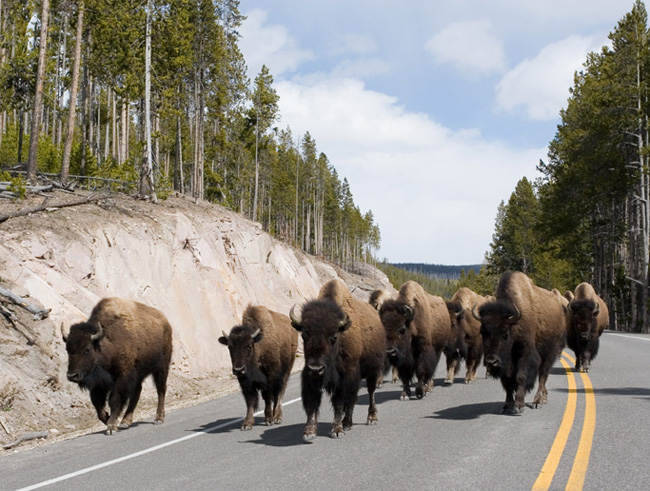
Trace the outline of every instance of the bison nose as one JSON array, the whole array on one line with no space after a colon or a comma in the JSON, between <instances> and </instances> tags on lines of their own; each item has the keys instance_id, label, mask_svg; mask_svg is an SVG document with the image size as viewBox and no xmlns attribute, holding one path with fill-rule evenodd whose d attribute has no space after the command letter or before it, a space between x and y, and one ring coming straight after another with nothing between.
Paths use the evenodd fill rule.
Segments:
<instances>
[{"instance_id":1,"label":"bison nose","mask_svg":"<svg viewBox=\"0 0 650 491\"><path fill-rule=\"evenodd\" d=\"M499 361L498 357L494 356L489 356L485 358L485 364L489 367L494 367L498 366L499 362Z\"/></svg>"},{"instance_id":2,"label":"bison nose","mask_svg":"<svg viewBox=\"0 0 650 491\"><path fill-rule=\"evenodd\" d=\"M68 380L72 382L77 382L81 381L81 375L77 372L68 372L67 375Z\"/></svg>"},{"instance_id":3,"label":"bison nose","mask_svg":"<svg viewBox=\"0 0 650 491\"><path fill-rule=\"evenodd\" d=\"M319 375L319 376L324 374L325 368L323 365L316 365L308 364L307 367L311 374L314 375Z\"/></svg>"},{"instance_id":4,"label":"bison nose","mask_svg":"<svg viewBox=\"0 0 650 491\"><path fill-rule=\"evenodd\" d=\"M240 367L233 367L233 374L238 377L243 376L245 375L246 371L246 367L244 366Z\"/></svg>"},{"instance_id":5,"label":"bison nose","mask_svg":"<svg viewBox=\"0 0 650 491\"><path fill-rule=\"evenodd\" d=\"M580 337L585 340L589 339L589 332L584 332L580 334Z\"/></svg>"}]
</instances>

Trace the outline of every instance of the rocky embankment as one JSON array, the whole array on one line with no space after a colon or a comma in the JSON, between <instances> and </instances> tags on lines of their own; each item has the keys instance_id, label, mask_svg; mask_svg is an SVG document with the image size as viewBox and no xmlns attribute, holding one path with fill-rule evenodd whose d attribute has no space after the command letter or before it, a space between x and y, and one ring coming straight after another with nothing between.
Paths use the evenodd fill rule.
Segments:
<instances>
[{"instance_id":1,"label":"rocky embankment","mask_svg":"<svg viewBox=\"0 0 650 491\"><path fill-rule=\"evenodd\" d=\"M67 359L59 328L85 319L101 297L120 296L146 303L163 311L174 327L174 349L167 401L167 411L238 390L236 381L231 377L228 350L216 341L222 330L228 330L239 321L244 308L252 302L287 314L292 305L315 297L324 281L337 277L345 281L355 296L365 300L375 287L393 290L384 274L371 267L360 264L358 274L348 274L267 235L259 225L221 207L176 196L155 204L120 195L106 195L92 203L42 211L0 222L0 286L21 297L37 309L50 310L48 317L41 320L1 295L0 340L0 446L11 444L27 433L50 431L50 440L100 428L87 394L65 379ZM147 380L135 418L153 418L154 388ZM0 201L0 216L41 203L44 197L34 196L24 201ZM54 193L49 203L79 200L79 194ZM15 448L27 448L31 443L23 443Z\"/></svg>"}]
</instances>

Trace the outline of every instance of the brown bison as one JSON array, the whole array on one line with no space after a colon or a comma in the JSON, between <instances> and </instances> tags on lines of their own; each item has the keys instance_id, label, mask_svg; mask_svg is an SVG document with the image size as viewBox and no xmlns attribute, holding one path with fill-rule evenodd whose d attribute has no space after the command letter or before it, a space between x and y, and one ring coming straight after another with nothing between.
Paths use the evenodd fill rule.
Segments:
<instances>
[{"instance_id":1,"label":"brown bison","mask_svg":"<svg viewBox=\"0 0 650 491\"><path fill-rule=\"evenodd\" d=\"M106 433L110 435L118 429L117 420L128 401L128 406L119 426L120 430L131 426L134 411L140 397L143 379L152 374L157 389L158 401L155 424L163 423L165 415L164 403L172 351L172 328L165 316L158 309L133 301L120 298L104 298L94 307L88 320L71 326L68 334L61 325L62 335L68 355L67 379L88 390L99 419L107 425ZM104 409L108 399L109 415Z\"/></svg>"},{"instance_id":2,"label":"brown bison","mask_svg":"<svg viewBox=\"0 0 650 491\"><path fill-rule=\"evenodd\" d=\"M546 383L551 367L565 345L566 335L566 316L565 309L557 294L536 286L530 278L523 273L517 272L508 272L501 275L496 294L496 301L484 303L478 310L474 307L472 312L481 323L480 331L483 339L485 362L492 377L499 378L506 393L504 412L516 414L523 412L525 394L533 389L538 376L538 389L533 401L533 407L538 407L547 402L547 394Z\"/></svg>"},{"instance_id":3,"label":"brown bison","mask_svg":"<svg viewBox=\"0 0 650 491\"><path fill-rule=\"evenodd\" d=\"M576 370L587 372L591 362L597 354L599 349L599 339L603 332L609 325L609 313L607 305L596 293L589 283L583 282L576 287L574 298L568 304L567 341L568 347L572 349L576 356Z\"/></svg>"},{"instance_id":4,"label":"brown bison","mask_svg":"<svg viewBox=\"0 0 650 491\"><path fill-rule=\"evenodd\" d=\"M449 333L449 321L444 302L440 298L427 294L418 282L408 281L402 285L395 300L380 294L376 291L371 294L370 303L378 309L386 335L386 347L388 359L396 369L403 386L403 390L400 396L400 400L407 400L411 397L410 383L414 376L418 379L415 392L417 398L422 398L431 390L435 369ZM445 310L442 316L441 306Z\"/></svg>"},{"instance_id":5,"label":"brown bison","mask_svg":"<svg viewBox=\"0 0 650 491\"><path fill-rule=\"evenodd\" d=\"M293 327L301 333L304 345L305 365L301 375L303 406L307 415L307 422L303 434L303 440L307 442L317 437L317 420L323 390L330 394L334 415L330 436L337 437L344 435L344 431L352 428L353 412L362 378L366 380L369 399L367 424L376 424L378 419L374 393L382 378L385 359L385 335L377 312L368 304L352 297L345 284L335 279L323 285L317 299L303 304L300 316L295 313L295 306L291 308L290 315Z\"/></svg>"},{"instance_id":6,"label":"brown bison","mask_svg":"<svg viewBox=\"0 0 650 491\"><path fill-rule=\"evenodd\" d=\"M466 287L460 287L447 304L450 317L452 335L450 339L453 343L448 344L445 351L451 353L447 358L452 360L451 365L448 360L448 370L445 384L453 383L454 377L460 369L460 360L465 359L466 367L465 384L476 379L476 372L483 356L483 345L480 330L481 323L471 315L471 309L476 305L480 306L489 299L478 294Z\"/></svg>"},{"instance_id":7,"label":"brown bison","mask_svg":"<svg viewBox=\"0 0 650 491\"><path fill-rule=\"evenodd\" d=\"M260 391L265 402L264 424L269 425L282 423L282 400L288 379L295 359L298 343L298 334L291 326L288 316L270 310L262 306L248 306L242 317L242 324L232 328L228 336L224 331L218 341L229 348L233 373L238 379L247 407L247 412L241 427L242 430L251 430L254 422L254 412L258 407Z\"/></svg>"}]
</instances>

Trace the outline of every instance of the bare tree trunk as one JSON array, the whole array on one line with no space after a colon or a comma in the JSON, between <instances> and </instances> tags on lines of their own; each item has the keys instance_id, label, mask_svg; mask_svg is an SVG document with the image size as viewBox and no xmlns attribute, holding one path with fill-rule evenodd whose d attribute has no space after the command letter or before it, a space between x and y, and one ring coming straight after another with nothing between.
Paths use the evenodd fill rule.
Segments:
<instances>
[{"instance_id":1,"label":"bare tree trunk","mask_svg":"<svg viewBox=\"0 0 650 491\"><path fill-rule=\"evenodd\" d=\"M150 196L152 201L156 203L156 196L154 187L153 172L153 163L151 120L151 23L151 0L147 1L146 26L145 55L145 112L144 116L145 130L145 161L142 166L140 186L140 194Z\"/></svg>"},{"instance_id":2,"label":"bare tree trunk","mask_svg":"<svg viewBox=\"0 0 650 491\"><path fill-rule=\"evenodd\" d=\"M50 4L49 0L43 0L42 6L41 23L41 29L36 86L34 101L32 124L31 128L29 154L27 169L27 180L33 183L36 181L37 160L38 144L42 114L42 102L46 60L47 50L47 38Z\"/></svg>"},{"instance_id":3,"label":"bare tree trunk","mask_svg":"<svg viewBox=\"0 0 650 491\"><path fill-rule=\"evenodd\" d=\"M84 0L80 0L78 7L77 23L74 53L74 61L72 79L72 84L70 92L69 109L67 126L60 177L61 181L64 186L68 184L69 168L74 132L74 128L76 116L76 107L79 79L83 26L84 6Z\"/></svg>"}]
</instances>

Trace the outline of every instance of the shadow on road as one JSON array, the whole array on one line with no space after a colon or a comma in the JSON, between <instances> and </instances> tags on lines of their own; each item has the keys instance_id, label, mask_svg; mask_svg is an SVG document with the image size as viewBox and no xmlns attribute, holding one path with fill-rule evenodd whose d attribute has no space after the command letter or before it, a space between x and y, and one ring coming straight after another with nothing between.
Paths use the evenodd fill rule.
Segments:
<instances>
[{"instance_id":1,"label":"shadow on road","mask_svg":"<svg viewBox=\"0 0 650 491\"><path fill-rule=\"evenodd\" d=\"M469 420L476 419L484 415L502 414L503 402L489 402L485 403L469 404L448 408L438 411L427 418L437 419L454 420L458 421L463 420Z\"/></svg>"},{"instance_id":2,"label":"shadow on road","mask_svg":"<svg viewBox=\"0 0 650 491\"><path fill-rule=\"evenodd\" d=\"M304 428L304 424L283 425L275 425L266 430L260 435L259 439L246 441L241 443L249 443L265 445L276 447L284 447L300 445L304 445L302 436ZM311 441L317 441L322 438L329 438L331 426L330 422L318 422L318 431L316 439Z\"/></svg>"}]
</instances>

